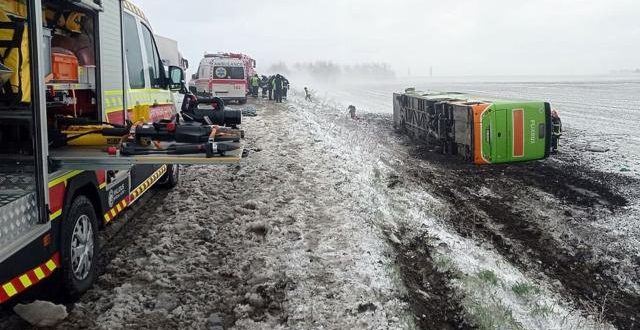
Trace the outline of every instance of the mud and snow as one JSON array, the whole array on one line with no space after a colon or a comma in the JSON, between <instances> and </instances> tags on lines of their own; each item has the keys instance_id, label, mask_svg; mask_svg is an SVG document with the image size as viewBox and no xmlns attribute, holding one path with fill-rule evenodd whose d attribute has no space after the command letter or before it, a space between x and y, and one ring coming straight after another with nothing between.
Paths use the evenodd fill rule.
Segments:
<instances>
[{"instance_id":1,"label":"mud and snow","mask_svg":"<svg viewBox=\"0 0 640 330\"><path fill-rule=\"evenodd\" d=\"M392 131L390 114L363 113L360 121L347 120L345 108L353 100L320 100L310 103L295 95L283 106L257 100L257 117L244 118L248 155L239 165L227 167L183 166L180 186L169 192L155 191L133 215L120 220L124 223L116 238L106 238L104 267L95 287L69 308L69 316L58 329L188 328L215 329L445 329L476 328L524 329L631 329L639 325L640 242L637 180L627 173L594 171L589 156L582 155L580 131L569 129L559 157L526 165L479 168L444 158Z\"/></svg>"}]
</instances>

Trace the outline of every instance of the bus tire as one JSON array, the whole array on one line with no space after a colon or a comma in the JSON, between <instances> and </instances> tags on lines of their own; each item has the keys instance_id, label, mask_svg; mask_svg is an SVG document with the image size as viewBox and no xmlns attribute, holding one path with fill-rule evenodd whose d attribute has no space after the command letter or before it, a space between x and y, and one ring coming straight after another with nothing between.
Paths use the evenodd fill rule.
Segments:
<instances>
[{"instance_id":1,"label":"bus tire","mask_svg":"<svg viewBox=\"0 0 640 330\"><path fill-rule=\"evenodd\" d=\"M175 187L179 184L180 176L180 166L176 164L167 165L167 171L163 177L158 184L159 187L165 189L171 189Z\"/></svg>"},{"instance_id":2,"label":"bus tire","mask_svg":"<svg viewBox=\"0 0 640 330\"><path fill-rule=\"evenodd\" d=\"M62 284L65 290L65 295L72 299L76 299L93 286L97 274L98 248L98 230L97 219L94 207L90 200L85 195L80 195L73 200L63 220L61 238L61 248L60 253Z\"/></svg>"},{"instance_id":3,"label":"bus tire","mask_svg":"<svg viewBox=\"0 0 640 330\"><path fill-rule=\"evenodd\" d=\"M238 103L241 105L243 105L247 103L247 98L243 98L243 99L238 100Z\"/></svg>"}]
</instances>

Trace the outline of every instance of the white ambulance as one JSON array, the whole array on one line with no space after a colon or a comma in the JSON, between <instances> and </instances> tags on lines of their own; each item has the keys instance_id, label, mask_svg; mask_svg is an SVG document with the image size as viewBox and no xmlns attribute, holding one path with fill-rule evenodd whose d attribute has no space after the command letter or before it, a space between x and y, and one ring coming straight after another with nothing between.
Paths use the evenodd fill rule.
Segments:
<instances>
[{"instance_id":1,"label":"white ambulance","mask_svg":"<svg viewBox=\"0 0 640 330\"><path fill-rule=\"evenodd\" d=\"M233 101L243 104L247 102L248 84L247 71L246 73L245 64L242 59L221 54L206 54L201 61L197 73L194 74L190 83L190 91L196 95L206 97L218 97L226 102Z\"/></svg>"}]
</instances>

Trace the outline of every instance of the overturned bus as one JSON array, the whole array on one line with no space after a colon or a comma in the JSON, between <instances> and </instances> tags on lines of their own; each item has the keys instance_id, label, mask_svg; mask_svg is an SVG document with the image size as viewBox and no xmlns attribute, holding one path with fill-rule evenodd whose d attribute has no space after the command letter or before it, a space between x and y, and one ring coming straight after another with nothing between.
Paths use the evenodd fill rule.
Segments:
<instances>
[{"instance_id":1,"label":"overturned bus","mask_svg":"<svg viewBox=\"0 0 640 330\"><path fill-rule=\"evenodd\" d=\"M546 102L536 101L522 101L492 100L476 98L460 93L450 92L421 92L411 88L402 93L398 93L393 95L394 113L394 125L398 129L406 132L418 141L435 146L444 154L457 155L477 165L523 162L548 158L557 142L558 132L554 130L554 121L550 104Z\"/></svg>"}]
</instances>

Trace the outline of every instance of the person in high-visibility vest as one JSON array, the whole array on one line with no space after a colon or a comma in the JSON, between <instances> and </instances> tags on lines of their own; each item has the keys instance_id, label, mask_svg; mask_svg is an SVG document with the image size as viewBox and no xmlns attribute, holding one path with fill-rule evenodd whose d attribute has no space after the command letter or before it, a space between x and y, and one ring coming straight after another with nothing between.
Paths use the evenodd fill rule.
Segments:
<instances>
[{"instance_id":1,"label":"person in high-visibility vest","mask_svg":"<svg viewBox=\"0 0 640 330\"><path fill-rule=\"evenodd\" d=\"M257 98L260 85L260 79L258 75L256 74L250 78L250 82L252 95L254 98Z\"/></svg>"}]
</instances>

